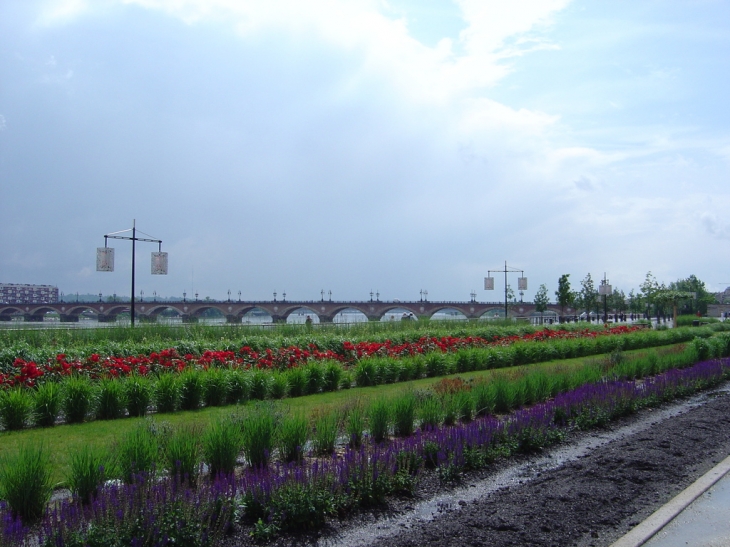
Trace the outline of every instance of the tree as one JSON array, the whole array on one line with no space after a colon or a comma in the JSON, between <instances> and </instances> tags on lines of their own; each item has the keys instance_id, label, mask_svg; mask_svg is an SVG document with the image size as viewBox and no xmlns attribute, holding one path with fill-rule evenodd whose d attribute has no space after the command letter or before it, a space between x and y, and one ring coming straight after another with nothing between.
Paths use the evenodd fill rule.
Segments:
<instances>
[{"instance_id":1,"label":"tree","mask_svg":"<svg viewBox=\"0 0 730 547\"><path fill-rule=\"evenodd\" d=\"M647 317L651 317L651 306L653 306L658 321L660 312L663 311L663 307L664 301L656 298L658 292L667 289L664 285L659 283L650 271L646 275L645 280L640 287L646 308Z\"/></svg>"},{"instance_id":2,"label":"tree","mask_svg":"<svg viewBox=\"0 0 730 547\"><path fill-rule=\"evenodd\" d=\"M715 299L714 295L708 292L704 282L699 280L694 274L685 279L681 279L675 282L670 283L668 288L675 291L696 293L696 299L686 299L681 303L680 312L687 314L693 314L698 311L704 316L707 312L707 305L713 303Z\"/></svg>"},{"instance_id":3,"label":"tree","mask_svg":"<svg viewBox=\"0 0 730 547\"><path fill-rule=\"evenodd\" d=\"M673 309L673 325L675 329L677 326L677 309L680 302L690 300L694 298L695 294L694 292L683 291L679 291L671 289L661 288L655 292L654 298L658 302L671 305Z\"/></svg>"},{"instance_id":4,"label":"tree","mask_svg":"<svg viewBox=\"0 0 730 547\"><path fill-rule=\"evenodd\" d=\"M620 313L624 312L627 308L626 297L625 293L621 290L617 288L613 290L612 294L608 298L608 307L614 311Z\"/></svg>"},{"instance_id":5,"label":"tree","mask_svg":"<svg viewBox=\"0 0 730 547\"><path fill-rule=\"evenodd\" d=\"M558 289L555 293L557 301L561 308L561 319L564 315L565 307L573 305L575 298L575 293L571 289L569 279L568 280L570 274L564 274L559 278Z\"/></svg>"},{"instance_id":6,"label":"tree","mask_svg":"<svg viewBox=\"0 0 730 547\"><path fill-rule=\"evenodd\" d=\"M581 305L586 311L588 320L590 321L590 313L598 304L598 294L596 290L590 273L589 272L581 282L581 289L579 292L579 300Z\"/></svg>"},{"instance_id":7,"label":"tree","mask_svg":"<svg viewBox=\"0 0 730 547\"><path fill-rule=\"evenodd\" d=\"M546 310L549 303L548 291L545 284L541 284L534 298L535 307L537 311L541 313L541 325L543 322L543 315Z\"/></svg>"}]
</instances>

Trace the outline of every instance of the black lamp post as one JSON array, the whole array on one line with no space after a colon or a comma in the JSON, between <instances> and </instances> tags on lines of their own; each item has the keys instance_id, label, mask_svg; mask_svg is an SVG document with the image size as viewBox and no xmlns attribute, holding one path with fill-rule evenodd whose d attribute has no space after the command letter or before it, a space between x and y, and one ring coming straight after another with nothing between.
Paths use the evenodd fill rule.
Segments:
<instances>
[{"instance_id":1,"label":"black lamp post","mask_svg":"<svg viewBox=\"0 0 730 547\"><path fill-rule=\"evenodd\" d=\"M286 300L286 292L284 291L282 295L284 303Z\"/></svg>"},{"instance_id":2,"label":"black lamp post","mask_svg":"<svg viewBox=\"0 0 730 547\"><path fill-rule=\"evenodd\" d=\"M99 296L99 301L101 304L102 300L102 294L100 291Z\"/></svg>"},{"instance_id":3,"label":"black lamp post","mask_svg":"<svg viewBox=\"0 0 730 547\"><path fill-rule=\"evenodd\" d=\"M328 292L329 296L329 300L331 303L332 299L332 291L330 290Z\"/></svg>"},{"instance_id":4,"label":"black lamp post","mask_svg":"<svg viewBox=\"0 0 730 547\"><path fill-rule=\"evenodd\" d=\"M277 292L274 292L273 295L273 301L276 302Z\"/></svg>"},{"instance_id":5,"label":"black lamp post","mask_svg":"<svg viewBox=\"0 0 730 547\"><path fill-rule=\"evenodd\" d=\"M155 303L157 300L157 294L155 289L153 292L153 296Z\"/></svg>"},{"instance_id":6,"label":"black lamp post","mask_svg":"<svg viewBox=\"0 0 730 547\"><path fill-rule=\"evenodd\" d=\"M373 300L373 294L374 294L372 290L371 290L369 294L370 294L370 302L374 301Z\"/></svg>"},{"instance_id":7,"label":"black lamp post","mask_svg":"<svg viewBox=\"0 0 730 547\"><path fill-rule=\"evenodd\" d=\"M321 291L321 301L324 302L324 292L325 292L323 288Z\"/></svg>"},{"instance_id":8,"label":"black lamp post","mask_svg":"<svg viewBox=\"0 0 730 547\"><path fill-rule=\"evenodd\" d=\"M228 302L232 301L231 300L230 298L231 292L231 291L229 288L227 292L228 294Z\"/></svg>"},{"instance_id":9,"label":"black lamp post","mask_svg":"<svg viewBox=\"0 0 730 547\"><path fill-rule=\"evenodd\" d=\"M239 289L238 294L238 302L242 301L241 300L241 292Z\"/></svg>"},{"instance_id":10,"label":"black lamp post","mask_svg":"<svg viewBox=\"0 0 730 547\"><path fill-rule=\"evenodd\" d=\"M183 302L186 303L186 291L184 291L183 294Z\"/></svg>"}]
</instances>

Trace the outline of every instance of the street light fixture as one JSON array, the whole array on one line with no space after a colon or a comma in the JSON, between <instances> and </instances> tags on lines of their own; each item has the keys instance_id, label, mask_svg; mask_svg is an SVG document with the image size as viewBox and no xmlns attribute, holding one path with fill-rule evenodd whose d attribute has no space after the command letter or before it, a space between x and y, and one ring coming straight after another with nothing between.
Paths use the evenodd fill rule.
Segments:
<instances>
[{"instance_id":1,"label":"street light fixture","mask_svg":"<svg viewBox=\"0 0 730 547\"><path fill-rule=\"evenodd\" d=\"M183 293L183 302L186 303L186 294L187 294L185 290Z\"/></svg>"},{"instance_id":2,"label":"street light fixture","mask_svg":"<svg viewBox=\"0 0 730 547\"><path fill-rule=\"evenodd\" d=\"M324 302L324 289L322 289L321 292L321 301Z\"/></svg>"},{"instance_id":3,"label":"street light fixture","mask_svg":"<svg viewBox=\"0 0 730 547\"><path fill-rule=\"evenodd\" d=\"M282 294L283 299L284 303L286 300L286 294L285 290Z\"/></svg>"},{"instance_id":4,"label":"street light fixture","mask_svg":"<svg viewBox=\"0 0 730 547\"><path fill-rule=\"evenodd\" d=\"M197 303L199 294L197 291L195 294L195 300Z\"/></svg>"},{"instance_id":5,"label":"street light fixture","mask_svg":"<svg viewBox=\"0 0 730 547\"><path fill-rule=\"evenodd\" d=\"M520 272L520 276L518 279L518 290L521 291L527 290L527 279L524 275L524 271L519 269L508 267L506 260L505 262L504 269L500 270L488 270L488 277L484 278L484 290L494 290L494 279L491 275L491 273L498 273L496 272L504 273L505 285L504 293L505 295L505 303L504 307L505 315L505 321L508 317L508 296L509 286L507 282L507 274Z\"/></svg>"},{"instance_id":6,"label":"street light fixture","mask_svg":"<svg viewBox=\"0 0 730 547\"><path fill-rule=\"evenodd\" d=\"M228 301L230 304L231 298L230 300L231 291L229 288L227 292L228 296Z\"/></svg>"},{"instance_id":7,"label":"street light fixture","mask_svg":"<svg viewBox=\"0 0 730 547\"><path fill-rule=\"evenodd\" d=\"M370 302L373 302L373 294L374 294L372 290L371 290L369 294L370 294Z\"/></svg>"},{"instance_id":8,"label":"street light fixture","mask_svg":"<svg viewBox=\"0 0 730 547\"><path fill-rule=\"evenodd\" d=\"M329 300L331 303L332 299L332 291L330 290L328 292L329 296Z\"/></svg>"},{"instance_id":9,"label":"street light fixture","mask_svg":"<svg viewBox=\"0 0 730 547\"><path fill-rule=\"evenodd\" d=\"M273 301L276 302L277 292L273 292Z\"/></svg>"},{"instance_id":10,"label":"street light fixture","mask_svg":"<svg viewBox=\"0 0 730 547\"><path fill-rule=\"evenodd\" d=\"M241 290L239 290L238 293L238 302L241 302Z\"/></svg>"},{"instance_id":11,"label":"street light fixture","mask_svg":"<svg viewBox=\"0 0 730 547\"><path fill-rule=\"evenodd\" d=\"M153 296L155 303L157 300L157 295L156 290L153 290Z\"/></svg>"},{"instance_id":12,"label":"street light fixture","mask_svg":"<svg viewBox=\"0 0 730 547\"><path fill-rule=\"evenodd\" d=\"M140 302L143 302L144 300L143 301L144 291L142 290L140 290Z\"/></svg>"}]
</instances>

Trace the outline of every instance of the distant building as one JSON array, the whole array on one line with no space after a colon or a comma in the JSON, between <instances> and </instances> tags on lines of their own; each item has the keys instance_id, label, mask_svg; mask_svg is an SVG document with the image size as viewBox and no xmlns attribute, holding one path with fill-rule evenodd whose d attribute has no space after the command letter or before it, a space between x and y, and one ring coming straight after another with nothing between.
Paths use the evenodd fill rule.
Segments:
<instances>
[{"instance_id":1,"label":"distant building","mask_svg":"<svg viewBox=\"0 0 730 547\"><path fill-rule=\"evenodd\" d=\"M46 285L16 284L8 284L0 283L0 303L26 303L33 304L58 302L59 298L59 291L57 287Z\"/></svg>"}]
</instances>

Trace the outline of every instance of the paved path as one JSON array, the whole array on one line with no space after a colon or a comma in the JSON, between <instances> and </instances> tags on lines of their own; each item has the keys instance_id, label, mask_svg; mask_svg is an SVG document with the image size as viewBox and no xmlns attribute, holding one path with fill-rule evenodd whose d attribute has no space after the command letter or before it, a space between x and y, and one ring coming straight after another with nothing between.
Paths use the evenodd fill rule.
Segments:
<instances>
[{"instance_id":1,"label":"paved path","mask_svg":"<svg viewBox=\"0 0 730 547\"><path fill-rule=\"evenodd\" d=\"M730 457L728 457L619 540L611 547L725 547L730 546Z\"/></svg>"}]
</instances>

